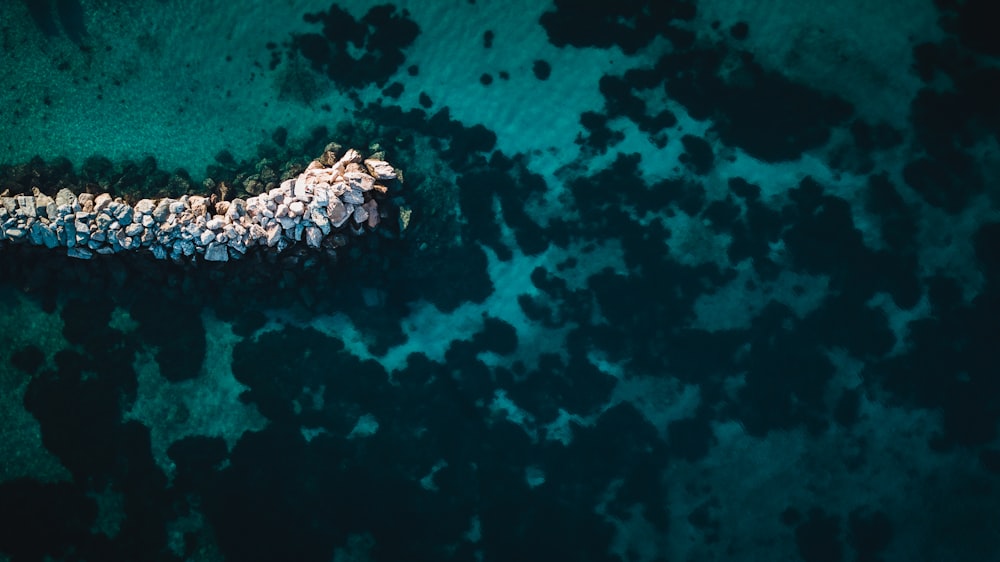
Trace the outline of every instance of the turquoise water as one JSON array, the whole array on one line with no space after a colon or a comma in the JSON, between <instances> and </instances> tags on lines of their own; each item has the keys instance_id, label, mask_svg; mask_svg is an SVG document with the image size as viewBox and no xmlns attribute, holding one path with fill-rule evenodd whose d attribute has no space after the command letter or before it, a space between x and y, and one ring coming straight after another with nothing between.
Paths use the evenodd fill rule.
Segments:
<instances>
[{"instance_id":1,"label":"turquoise water","mask_svg":"<svg viewBox=\"0 0 1000 562\"><path fill-rule=\"evenodd\" d=\"M3 241L0 251L0 560L629 560L1000 560L996 523L1000 466L997 316L1000 294L998 186L1000 51L988 2L726 2L552 2L246 3L26 0L3 3L0 108L0 192L106 191L123 198L249 195L262 184L292 176L333 142L384 156L405 174L382 225L334 255L297 246L279 255L262 250L226 264L160 261L141 251L76 260L56 251Z\"/></svg>"}]
</instances>

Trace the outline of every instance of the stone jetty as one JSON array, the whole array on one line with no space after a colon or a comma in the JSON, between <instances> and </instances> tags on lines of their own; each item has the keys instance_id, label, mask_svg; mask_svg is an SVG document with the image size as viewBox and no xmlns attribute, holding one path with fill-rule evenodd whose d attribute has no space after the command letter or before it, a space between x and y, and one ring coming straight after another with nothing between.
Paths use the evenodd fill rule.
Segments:
<instances>
[{"instance_id":1,"label":"stone jetty","mask_svg":"<svg viewBox=\"0 0 1000 562\"><path fill-rule=\"evenodd\" d=\"M96 254L112 254L125 251L146 251L157 259L223 261L242 258L253 247L264 247L280 252L298 243L313 248L337 248L347 244L349 237L376 228L385 216L379 205L385 198L390 186L401 178L393 166L381 159L364 159L358 150L350 149L338 158L332 151L314 161L297 177L285 180L280 186L253 197L217 201L215 197L185 195L178 198L142 199L131 205L108 194L75 194L71 189L62 189L54 197L44 194L36 187L31 195L0 196L0 240L66 249L67 256L89 260Z\"/></svg>"}]
</instances>

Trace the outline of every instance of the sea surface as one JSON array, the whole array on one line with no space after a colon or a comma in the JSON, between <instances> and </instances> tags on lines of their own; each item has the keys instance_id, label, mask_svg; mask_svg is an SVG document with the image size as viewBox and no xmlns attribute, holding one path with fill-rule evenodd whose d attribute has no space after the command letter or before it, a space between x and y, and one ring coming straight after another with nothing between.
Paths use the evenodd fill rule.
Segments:
<instances>
[{"instance_id":1,"label":"sea surface","mask_svg":"<svg viewBox=\"0 0 1000 562\"><path fill-rule=\"evenodd\" d=\"M404 173L381 226L334 254L297 247L278 256L262 250L228 263L158 261L142 250L78 261L59 251L3 242L0 246L0 561L230 561L1000 561L1000 18L990 0L764 0L344 1L2 0L0 12L0 193L110 192L127 200L196 194L239 198L294 174L329 148L381 155Z\"/></svg>"}]
</instances>

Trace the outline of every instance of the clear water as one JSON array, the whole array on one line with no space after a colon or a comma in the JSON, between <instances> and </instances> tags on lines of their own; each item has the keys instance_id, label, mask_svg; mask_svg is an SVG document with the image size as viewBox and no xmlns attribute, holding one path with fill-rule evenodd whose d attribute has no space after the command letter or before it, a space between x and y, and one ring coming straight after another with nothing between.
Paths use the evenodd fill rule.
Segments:
<instances>
[{"instance_id":1,"label":"clear water","mask_svg":"<svg viewBox=\"0 0 1000 562\"><path fill-rule=\"evenodd\" d=\"M995 8L987 1L804 2L413 2L378 3L25 1L3 3L0 108L0 192L107 191L130 198L246 191L250 181L292 173L335 142L384 155L406 174L386 224L335 257L305 250L220 264L159 262L140 252L78 261L56 252L5 242L0 252L0 560L629 560L997 560L1000 457L997 311L1000 300L1000 215L997 211L1000 71Z\"/></svg>"}]
</instances>

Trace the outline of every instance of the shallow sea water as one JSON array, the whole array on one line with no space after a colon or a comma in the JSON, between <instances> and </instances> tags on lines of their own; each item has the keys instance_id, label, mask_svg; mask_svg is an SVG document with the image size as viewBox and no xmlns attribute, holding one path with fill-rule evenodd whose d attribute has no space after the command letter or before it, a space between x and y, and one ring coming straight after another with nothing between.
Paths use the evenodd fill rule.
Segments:
<instances>
[{"instance_id":1,"label":"shallow sea water","mask_svg":"<svg viewBox=\"0 0 1000 562\"><path fill-rule=\"evenodd\" d=\"M143 251L85 260L0 241L0 561L69 560L381 560L581 560L657 562L667 560L1000 560L997 515L1000 504L1000 343L995 321L1000 307L1000 108L1000 46L992 3L898 0L875 7L863 2L571 2L207 2L23 1L0 7L0 192L106 191L132 198L212 193L223 183L243 197L249 179L286 174L318 157L330 142L384 156L404 173L382 225L333 256L298 250L219 264L159 262Z\"/></svg>"}]
</instances>

